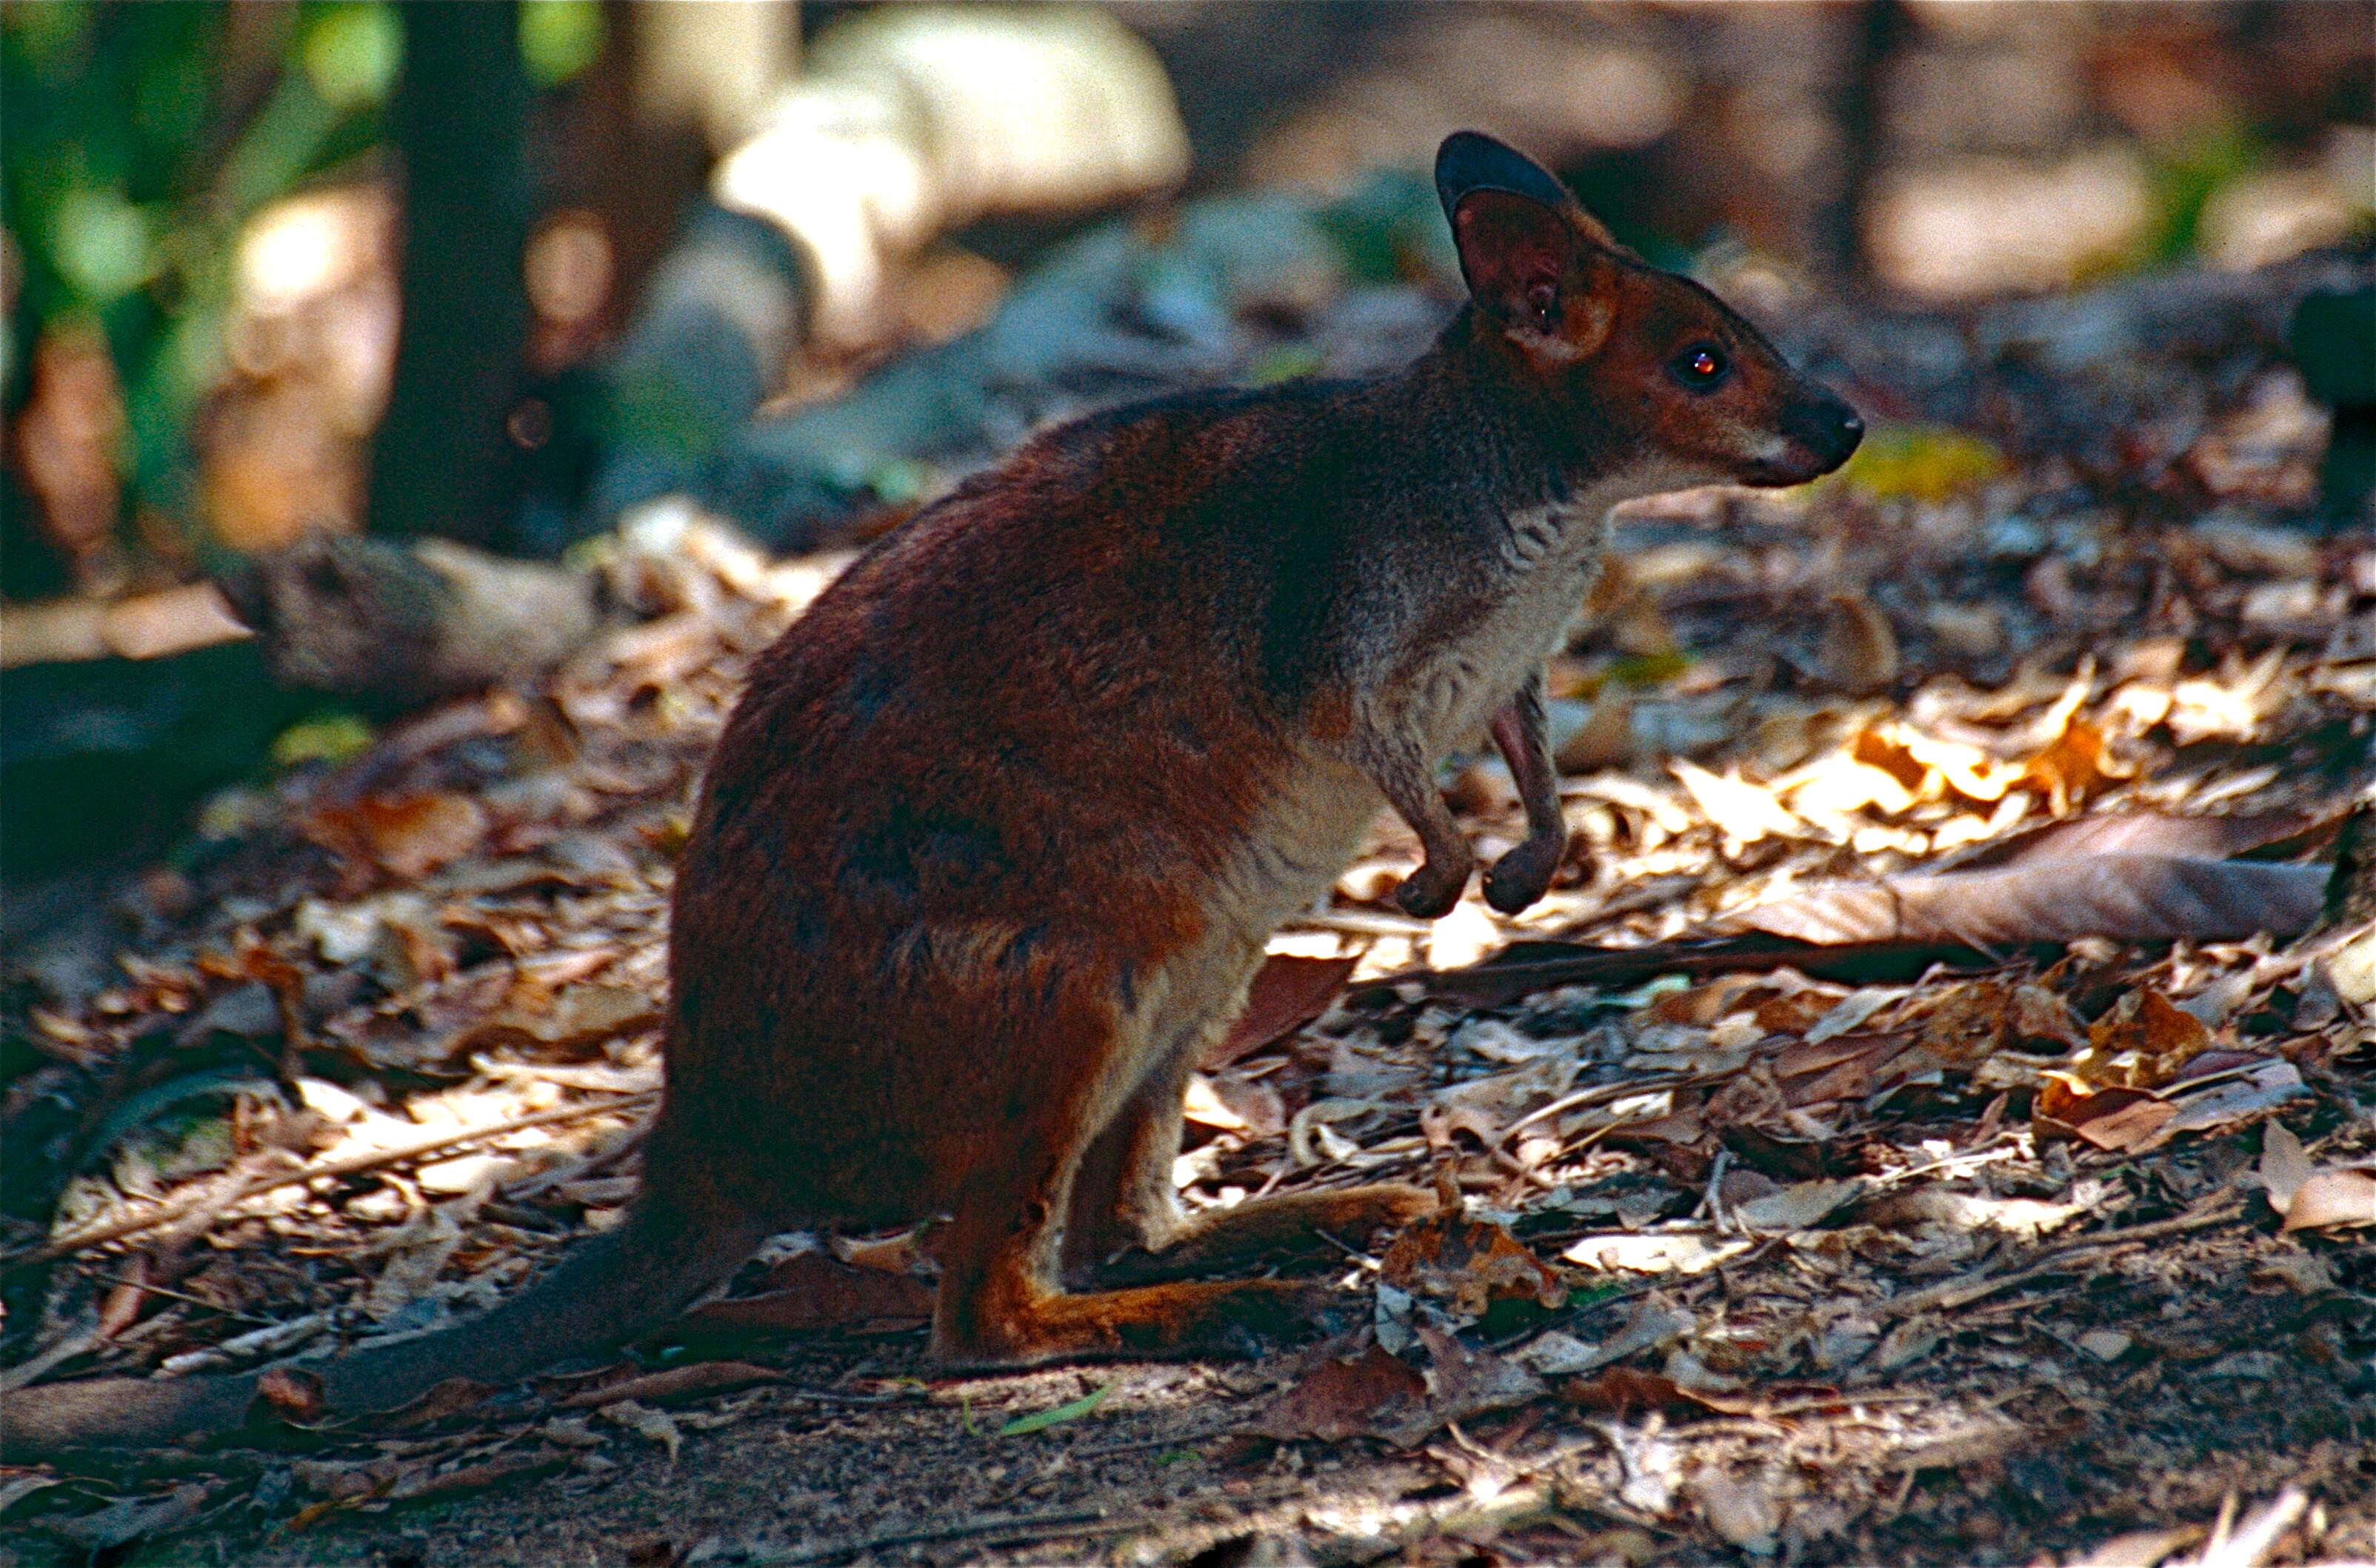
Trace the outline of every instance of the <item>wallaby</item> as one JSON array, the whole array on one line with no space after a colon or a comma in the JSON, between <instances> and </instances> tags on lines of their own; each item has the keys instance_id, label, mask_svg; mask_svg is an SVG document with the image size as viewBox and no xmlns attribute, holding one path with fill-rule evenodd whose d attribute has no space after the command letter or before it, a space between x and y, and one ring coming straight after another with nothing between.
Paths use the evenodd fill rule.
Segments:
<instances>
[{"instance_id":1,"label":"wallaby","mask_svg":"<svg viewBox=\"0 0 2376 1568\"><path fill-rule=\"evenodd\" d=\"M1359 1240L1432 1209L1432 1194L1396 1183L1273 1196L1182 1219L1172 1188L1184 1087L1200 1053L1236 1014L1274 928L1332 886L1383 800L1416 829L1426 857L1396 895L1412 915L1441 916L1463 892L1475 861L1436 788L1439 759L1488 729L1516 777L1529 832L1486 876L1489 903L1515 912L1547 890L1567 845L1545 738L1540 668L1587 593L1615 502L1703 482L1795 485L1838 467L1859 441L1860 421L1705 289L1628 253L1542 168L1491 138L1463 131L1442 144L1435 174L1471 297L1425 355L1393 375L1169 396L1042 433L869 550L758 661L717 750L675 885L667 1087L630 1217L509 1303L455 1329L263 1375L53 1384L7 1398L8 1456L236 1431L258 1404L336 1416L398 1408L449 1376L496 1385L660 1325L777 1230L814 1223L879 1225L948 1214L930 1355L952 1369L1232 1349L1307 1316L1315 1293L1286 1278L1185 1279L1232 1265L1319 1253L1317 1231Z\"/></svg>"}]
</instances>

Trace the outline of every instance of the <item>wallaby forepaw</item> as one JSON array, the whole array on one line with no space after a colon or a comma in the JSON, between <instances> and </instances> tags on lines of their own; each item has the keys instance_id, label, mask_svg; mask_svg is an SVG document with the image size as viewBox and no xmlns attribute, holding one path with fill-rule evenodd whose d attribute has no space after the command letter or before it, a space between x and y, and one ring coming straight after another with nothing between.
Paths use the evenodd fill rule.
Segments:
<instances>
[{"instance_id":1,"label":"wallaby forepaw","mask_svg":"<svg viewBox=\"0 0 2376 1568\"><path fill-rule=\"evenodd\" d=\"M1448 913L1456 905L1474 865L1466 861L1455 869L1430 860L1403 880L1395 890L1395 903L1407 914L1421 920L1435 920Z\"/></svg>"},{"instance_id":2,"label":"wallaby forepaw","mask_svg":"<svg viewBox=\"0 0 2376 1568\"><path fill-rule=\"evenodd\" d=\"M1505 915L1515 915L1543 897L1548 891L1565 852L1564 840L1527 839L1506 852L1494 863L1485 882L1484 896L1490 907Z\"/></svg>"}]
</instances>

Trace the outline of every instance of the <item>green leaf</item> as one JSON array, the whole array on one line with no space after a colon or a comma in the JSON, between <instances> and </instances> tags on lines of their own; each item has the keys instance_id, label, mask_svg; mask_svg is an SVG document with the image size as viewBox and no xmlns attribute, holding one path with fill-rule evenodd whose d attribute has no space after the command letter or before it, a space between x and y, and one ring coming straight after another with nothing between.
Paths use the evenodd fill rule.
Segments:
<instances>
[{"instance_id":1,"label":"green leaf","mask_svg":"<svg viewBox=\"0 0 2376 1568\"><path fill-rule=\"evenodd\" d=\"M52 250L58 271L93 303L105 303L140 286L153 274L155 264L154 228L147 212L130 203L120 191L79 188L68 192L59 203L53 223Z\"/></svg>"},{"instance_id":2,"label":"green leaf","mask_svg":"<svg viewBox=\"0 0 2376 1568\"><path fill-rule=\"evenodd\" d=\"M1273 350L1260 358L1249 368L1248 380L1253 386L1264 386L1276 385L1291 379L1316 374L1324 368L1324 361L1318 351L1306 345L1288 345Z\"/></svg>"},{"instance_id":3,"label":"green leaf","mask_svg":"<svg viewBox=\"0 0 2376 1568\"><path fill-rule=\"evenodd\" d=\"M1650 687L1659 685L1681 675L1693 668L1694 661L1691 655L1679 649L1660 653L1620 656L1610 666L1610 676L1622 684L1636 687Z\"/></svg>"},{"instance_id":4,"label":"green leaf","mask_svg":"<svg viewBox=\"0 0 2376 1568\"><path fill-rule=\"evenodd\" d=\"M334 711L303 719L282 731L271 743L270 757L277 766L290 768L313 760L340 765L368 749L374 740L372 728L361 718L350 713Z\"/></svg>"},{"instance_id":5,"label":"green leaf","mask_svg":"<svg viewBox=\"0 0 2376 1568\"><path fill-rule=\"evenodd\" d=\"M519 43L523 63L531 80L540 88L552 88L569 80L591 66L600 56L605 42L605 24L600 7L591 0L527 0L519 15Z\"/></svg>"},{"instance_id":6,"label":"green leaf","mask_svg":"<svg viewBox=\"0 0 2376 1568\"><path fill-rule=\"evenodd\" d=\"M300 49L300 62L314 88L327 103L341 109L362 108L385 101L400 70L405 46L402 25L393 7L368 0L326 7L307 30Z\"/></svg>"},{"instance_id":7,"label":"green leaf","mask_svg":"<svg viewBox=\"0 0 2376 1568\"><path fill-rule=\"evenodd\" d=\"M1002 1437L1024 1435L1082 1418L1097 1409L1121 1383L1118 1376L1078 1399L1051 1409L1015 1419L1003 1425L996 1434Z\"/></svg>"},{"instance_id":8,"label":"green leaf","mask_svg":"<svg viewBox=\"0 0 2376 1568\"><path fill-rule=\"evenodd\" d=\"M1839 481L1878 500L1905 498L1939 503L2001 473L2006 466L2002 456L1993 445L1979 437L1943 427L1907 426L1877 430L1864 442L1839 475Z\"/></svg>"}]
</instances>

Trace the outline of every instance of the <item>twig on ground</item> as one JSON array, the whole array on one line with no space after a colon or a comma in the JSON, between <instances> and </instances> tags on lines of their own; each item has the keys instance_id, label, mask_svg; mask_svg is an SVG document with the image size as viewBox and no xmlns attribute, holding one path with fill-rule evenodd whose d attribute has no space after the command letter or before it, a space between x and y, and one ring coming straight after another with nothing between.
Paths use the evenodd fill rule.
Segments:
<instances>
[{"instance_id":1,"label":"twig on ground","mask_svg":"<svg viewBox=\"0 0 2376 1568\"><path fill-rule=\"evenodd\" d=\"M1887 1320L1934 1308L1954 1309L2047 1274L2061 1271L2083 1260L2102 1261L2152 1240L2216 1226L2239 1217L2243 1205L2223 1193L2210 1200L2210 1206L2185 1215L2077 1240L2052 1249L2024 1268L2002 1275L1968 1275L1878 1303L1876 1310Z\"/></svg>"},{"instance_id":2,"label":"twig on ground","mask_svg":"<svg viewBox=\"0 0 2376 1568\"><path fill-rule=\"evenodd\" d=\"M321 1179L350 1176L514 1133L645 1106L657 1099L657 1091L643 1091L605 1100L548 1109L489 1125L445 1134L396 1147L381 1148L295 1168L254 1174L221 1188L210 1186L189 1192L149 1211L89 1228L45 1243L0 1265L0 1277L96 1246L158 1229L202 1211L223 1209L265 1193Z\"/></svg>"},{"instance_id":3,"label":"twig on ground","mask_svg":"<svg viewBox=\"0 0 2376 1568\"><path fill-rule=\"evenodd\" d=\"M935 1526L877 1532L815 1546L754 1553L745 1560L752 1564L787 1565L826 1562L890 1547L979 1538L1005 1532L1044 1530L1102 1523L1109 1516L1105 1509L1075 1507L1032 1515L981 1515Z\"/></svg>"}]
</instances>

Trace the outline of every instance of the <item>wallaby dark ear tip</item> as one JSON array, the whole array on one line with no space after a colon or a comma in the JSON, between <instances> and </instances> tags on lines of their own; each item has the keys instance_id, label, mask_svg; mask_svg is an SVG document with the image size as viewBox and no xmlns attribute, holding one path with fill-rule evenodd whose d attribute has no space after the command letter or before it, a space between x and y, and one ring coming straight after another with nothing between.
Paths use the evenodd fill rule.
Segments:
<instances>
[{"instance_id":1,"label":"wallaby dark ear tip","mask_svg":"<svg viewBox=\"0 0 2376 1568\"><path fill-rule=\"evenodd\" d=\"M1440 200L1448 220L1452 219L1461 199L1476 191L1490 190L1518 196L1561 208L1575 205L1572 194L1543 167L1509 146L1484 133L1464 129L1450 134L1440 146L1435 163L1434 175Z\"/></svg>"}]
</instances>

